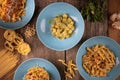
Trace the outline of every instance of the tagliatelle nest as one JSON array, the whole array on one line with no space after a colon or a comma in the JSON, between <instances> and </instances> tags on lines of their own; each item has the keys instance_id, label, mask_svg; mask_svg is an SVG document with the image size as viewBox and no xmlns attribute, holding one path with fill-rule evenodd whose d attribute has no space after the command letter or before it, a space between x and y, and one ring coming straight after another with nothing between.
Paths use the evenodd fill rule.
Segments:
<instances>
[{"instance_id":1,"label":"tagliatelle nest","mask_svg":"<svg viewBox=\"0 0 120 80\"><path fill-rule=\"evenodd\" d=\"M26 39L27 38L31 38L30 37L35 35L35 26L33 25L28 24L24 34L25 34Z\"/></svg>"},{"instance_id":2,"label":"tagliatelle nest","mask_svg":"<svg viewBox=\"0 0 120 80\"><path fill-rule=\"evenodd\" d=\"M67 67L67 70L65 71L64 72L66 76L67 77L72 79L75 75L75 71L78 70L75 64L73 64L72 60L68 61L67 65L65 62L65 60L58 59L60 60L57 60Z\"/></svg>"}]
</instances>

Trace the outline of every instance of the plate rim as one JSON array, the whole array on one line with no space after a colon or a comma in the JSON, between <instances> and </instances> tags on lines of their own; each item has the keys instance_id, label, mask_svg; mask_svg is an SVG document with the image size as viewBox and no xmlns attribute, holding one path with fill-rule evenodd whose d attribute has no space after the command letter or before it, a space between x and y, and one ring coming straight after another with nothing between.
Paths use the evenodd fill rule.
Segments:
<instances>
[{"instance_id":1,"label":"plate rim","mask_svg":"<svg viewBox=\"0 0 120 80\"><path fill-rule=\"evenodd\" d=\"M0 27L0 28L5 29L16 30L22 28L27 24L29 23L33 16L35 11L35 1L33 0L30 1L34 1L33 2L33 12L31 12L31 18L29 19L28 20L23 26L15 27L11 28L10 26L10 28L2 26L1 24ZM9 22L12 23L14 26L14 22ZM0 19L0 20L2 23L3 21ZM25 2L27 3L27 1L29 1L29 0L28 0ZM21 17L23 17L22 15ZM17 20L16 22L18 22ZM5 22L4 24L6 24ZM7 24L9 24L8 22ZM25 8L26 8L26 7L25 6ZM26 12L26 9L25 10Z\"/></svg>"},{"instance_id":2,"label":"plate rim","mask_svg":"<svg viewBox=\"0 0 120 80\"><path fill-rule=\"evenodd\" d=\"M57 72L60 80L61 80L61 77L59 72L56 66L51 62L46 59L42 58L30 58L28 59L23 61L19 64L14 73L13 79L15 80L15 77L16 73L20 67L24 64L29 61L36 60L40 60L50 64L53 68L54 66L54 68Z\"/></svg>"},{"instance_id":3,"label":"plate rim","mask_svg":"<svg viewBox=\"0 0 120 80\"><path fill-rule=\"evenodd\" d=\"M68 50L72 48L78 44L81 40L85 31L85 23L82 15L78 9L76 7L69 3L65 2L55 2L53 3L52 3L48 5L44 8L42 9L38 16L36 23L36 29L37 35L42 44L48 48L54 50L59 51L63 51ZM72 7L81 15L82 19L81 20L83 23L83 33L81 34L81 38L78 39L75 43L75 44L70 47L68 47L64 49L60 49L53 47L50 46L45 43L40 37L38 29L39 26L38 25L39 21L37 20L39 20L42 13L44 13L45 10L51 6L56 5L58 4L62 4L60 5L64 4L68 5Z\"/></svg>"},{"instance_id":4,"label":"plate rim","mask_svg":"<svg viewBox=\"0 0 120 80\"><path fill-rule=\"evenodd\" d=\"M83 46L87 42L95 38L100 38L101 37L101 38L106 38L106 39L109 39L112 41L118 46L120 47L120 45L113 39L111 37L108 36L93 36L93 37L89 38L82 43L79 47L76 55L76 65L77 65L78 71L79 73L84 79L87 80L88 78L84 76L84 74L82 74L81 70L79 69L79 67L78 67L78 56L80 54L79 52L80 52L80 48L81 48L81 46ZM91 77L94 80L98 79L98 77ZM115 80L120 75L120 72L119 75L115 76ZM101 77L99 78L100 80L105 80L105 79L100 79L100 78L105 78L105 77ZM108 78L106 78L107 80L112 80ZM114 79L113 77L112 79ZM83 70L83 67L82 67ZM86 72L89 75L88 73ZM119 55L120 56L120 55ZM80 62L80 61L79 61ZM90 78L90 77L89 77ZM94 78L94 79L93 78Z\"/></svg>"}]
</instances>

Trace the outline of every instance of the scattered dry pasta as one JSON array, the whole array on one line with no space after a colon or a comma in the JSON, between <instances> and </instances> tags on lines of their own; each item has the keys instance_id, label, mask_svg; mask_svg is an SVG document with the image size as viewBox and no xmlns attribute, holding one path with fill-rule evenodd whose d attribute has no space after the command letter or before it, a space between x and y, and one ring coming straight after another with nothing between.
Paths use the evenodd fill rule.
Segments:
<instances>
[{"instance_id":1,"label":"scattered dry pasta","mask_svg":"<svg viewBox=\"0 0 120 80\"><path fill-rule=\"evenodd\" d=\"M50 80L49 74L48 73L45 69L38 66L34 66L36 67L29 68L26 75L24 76L23 80Z\"/></svg>"},{"instance_id":2,"label":"scattered dry pasta","mask_svg":"<svg viewBox=\"0 0 120 80\"><path fill-rule=\"evenodd\" d=\"M55 17L53 23L51 25L51 29L52 35L56 37L57 38L62 39L69 38L72 34L75 28L74 24L74 20L73 22L72 18L69 18L71 17L67 14L62 14L64 15L57 16Z\"/></svg>"},{"instance_id":3,"label":"scattered dry pasta","mask_svg":"<svg viewBox=\"0 0 120 80\"><path fill-rule=\"evenodd\" d=\"M5 48L9 50L10 51L12 51L17 50L20 54L25 55L27 55L31 50L31 49L28 43L24 42L24 41L21 35L16 33L14 30L6 30L4 33L4 37L6 40L6 42L4 44Z\"/></svg>"},{"instance_id":4,"label":"scattered dry pasta","mask_svg":"<svg viewBox=\"0 0 120 80\"><path fill-rule=\"evenodd\" d=\"M26 0L0 0L0 19L4 21L5 22L16 22L17 20L21 21L21 16L24 16L25 14L25 6Z\"/></svg>"},{"instance_id":5,"label":"scattered dry pasta","mask_svg":"<svg viewBox=\"0 0 120 80\"><path fill-rule=\"evenodd\" d=\"M68 77L72 79L75 75L75 70L76 72L77 68L75 64L73 64L72 60L68 61L68 64L66 64L64 60L59 59L58 61L60 62L67 67L67 71L65 71L66 78L67 77Z\"/></svg>"},{"instance_id":6,"label":"scattered dry pasta","mask_svg":"<svg viewBox=\"0 0 120 80\"><path fill-rule=\"evenodd\" d=\"M107 74L113 67L114 65L115 67L115 56L113 52L111 51L110 50L110 49L103 45L97 44L99 45L96 45L91 48L88 48L87 46L87 53L83 56L82 61L83 59L83 66L86 71L92 76L102 77L107 76Z\"/></svg>"},{"instance_id":7,"label":"scattered dry pasta","mask_svg":"<svg viewBox=\"0 0 120 80\"><path fill-rule=\"evenodd\" d=\"M30 37L35 35L35 26L33 25L28 24L24 34L25 34L26 39L27 38L31 38Z\"/></svg>"}]
</instances>

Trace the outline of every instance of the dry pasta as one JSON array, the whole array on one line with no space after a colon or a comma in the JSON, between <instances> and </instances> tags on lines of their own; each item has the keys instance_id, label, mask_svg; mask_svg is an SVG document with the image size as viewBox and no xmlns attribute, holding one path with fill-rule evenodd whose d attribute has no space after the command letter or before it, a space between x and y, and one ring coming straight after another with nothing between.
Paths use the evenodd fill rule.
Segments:
<instances>
[{"instance_id":1,"label":"dry pasta","mask_svg":"<svg viewBox=\"0 0 120 80\"><path fill-rule=\"evenodd\" d=\"M64 60L59 59L58 61L59 61L64 65L67 67L67 71L64 71L66 77L71 78L71 79L75 76L75 72L77 69L75 64L73 64L72 60L68 61L68 64L66 64Z\"/></svg>"},{"instance_id":2,"label":"dry pasta","mask_svg":"<svg viewBox=\"0 0 120 80\"><path fill-rule=\"evenodd\" d=\"M62 14L64 15L56 16L54 19L53 24L51 24L51 29L52 35L56 37L56 38L63 39L68 38L72 35L74 28L75 30L74 21L73 22L72 18L69 18L71 17L67 14Z\"/></svg>"},{"instance_id":3,"label":"dry pasta","mask_svg":"<svg viewBox=\"0 0 120 80\"><path fill-rule=\"evenodd\" d=\"M26 38L30 38L30 37L35 35L35 30L36 32L35 27L36 26L28 24L26 27L27 27L25 31L25 33L24 33Z\"/></svg>"},{"instance_id":4,"label":"dry pasta","mask_svg":"<svg viewBox=\"0 0 120 80\"><path fill-rule=\"evenodd\" d=\"M25 6L26 0L0 0L0 18L5 22L16 22L18 19L20 21L21 20L21 16L25 15Z\"/></svg>"},{"instance_id":5,"label":"dry pasta","mask_svg":"<svg viewBox=\"0 0 120 80\"><path fill-rule=\"evenodd\" d=\"M114 65L115 67L115 56L113 52L111 51L110 50L110 49L103 45L97 44L99 45L96 45L91 48L88 48L87 46L87 53L85 55L84 54L82 59L83 61L83 66L86 71L92 76L102 77L107 76L107 73L111 70Z\"/></svg>"},{"instance_id":6,"label":"dry pasta","mask_svg":"<svg viewBox=\"0 0 120 80\"><path fill-rule=\"evenodd\" d=\"M2 49L0 52L0 78L4 76L6 74L16 66L19 60L19 55L16 53L14 53L6 49Z\"/></svg>"},{"instance_id":7,"label":"dry pasta","mask_svg":"<svg viewBox=\"0 0 120 80\"><path fill-rule=\"evenodd\" d=\"M50 77L48 73L45 69L38 66L34 66L36 67L29 68L26 75L24 76L23 80L50 80Z\"/></svg>"},{"instance_id":8,"label":"dry pasta","mask_svg":"<svg viewBox=\"0 0 120 80\"><path fill-rule=\"evenodd\" d=\"M13 30L6 30L4 33L4 38L9 41L13 41L15 39L16 35L15 31Z\"/></svg>"},{"instance_id":9,"label":"dry pasta","mask_svg":"<svg viewBox=\"0 0 120 80\"><path fill-rule=\"evenodd\" d=\"M13 47L11 42L7 41L5 41L4 45L6 49L8 49L10 51L14 51L14 47Z\"/></svg>"},{"instance_id":10,"label":"dry pasta","mask_svg":"<svg viewBox=\"0 0 120 80\"><path fill-rule=\"evenodd\" d=\"M6 40L6 42L4 44L5 48L11 51L17 50L20 54L25 55L27 55L31 50L31 49L28 43L24 42L24 41L21 35L17 33L13 30L6 30L4 33L4 37Z\"/></svg>"},{"instance_id":11,"label":"dry pasta","mask_svg":"<svg viewBox=\"0 0 120 80\"><path fill-rule=\"evenodd\" d=\"M28 44L24 42L25 43L23 43L19 45L18 44L17 51L23 55L27 55L31 50L30 46L28 45L30 44Z\"/></svg>"}]
</instances>

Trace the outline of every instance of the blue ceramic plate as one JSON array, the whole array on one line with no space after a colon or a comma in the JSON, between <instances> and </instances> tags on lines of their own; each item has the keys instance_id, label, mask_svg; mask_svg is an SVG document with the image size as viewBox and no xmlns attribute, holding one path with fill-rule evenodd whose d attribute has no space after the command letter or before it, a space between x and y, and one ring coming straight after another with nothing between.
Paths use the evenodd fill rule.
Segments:
<instances>
[{"instance_id":1,"label":"blue ceramic plate","mask_svg":"<svg viewBox=\"0 0 120 80\"><path fill-rule=\"evenodd\" d=\"M22 21L18 21L13 23L14 22L6 22L6 23L1 20L0 21L0 27L6 29L12 29L13 30L21 28L27 24L31 19L33 15L35 9L35 5L34 0L27 0L25 9L26 11L26 15L24 16L22 16Z\"/></svg>"},{"instance_id":2,"label":"blue ceramic plate","mask_svg":"<svg viewBox=\"0 0 120 80\"><path fill-rule=\"evenodd\" d=\"M57 3L53 3L44 8L39 15L37 20L36 27L37 34L42 43L46 46L51 49L60 51L67 50L75 46L81 39L83 35L84 31L84 23L81 13L73 6L67 3L61 2L55 2ZM54 17L65 13L67 13L75 22L75 27L76 27L71 37L67 39L61 40L56 38L52 36L50 29L51 27L49 21L54 18Z\"/></svg>"},{"instance_id":3,"label":"blue ceramic plate","mask_svg":"<svg viewBox=\"0 0 120 80\"><path fill-rule=\"evenodd\" d=\"M86 80L115 80L116 77L119 76L120 72L120 63L119 65L120 57L120 45L117 45L119 44L115 42L115 41L108 37L102 36L95 36L97 37L93 37L84 42L80 47L77 53L76 59L76 63L78 68L78 70L82 77ZM106 77L91 77L84 69L82 65L82 57L85 53L86 55L86 47L91 47L97 44L103 44L107 47L113 52L114 52L117 60L117 65L114 67L112 69L109 73L108 72Z\"/></svg>"},{"instance_id":4,"label":"blue ceramic plate","mask_svg":"<svg viewBox=\"0 0 120 80\"><path fill-rule=\"evenodd\" d=\"M28 60L27 60L21 64L19 66L15 72L14 76L14 80L22 80L24 76L27 72L28 69L37 65L41 66L39 67L44 67L48 72L50 76L50 80L61 80L60 75L56 67L50 62L44 59L40 58L32 58Z\"/></svg>"}]
</instances>

